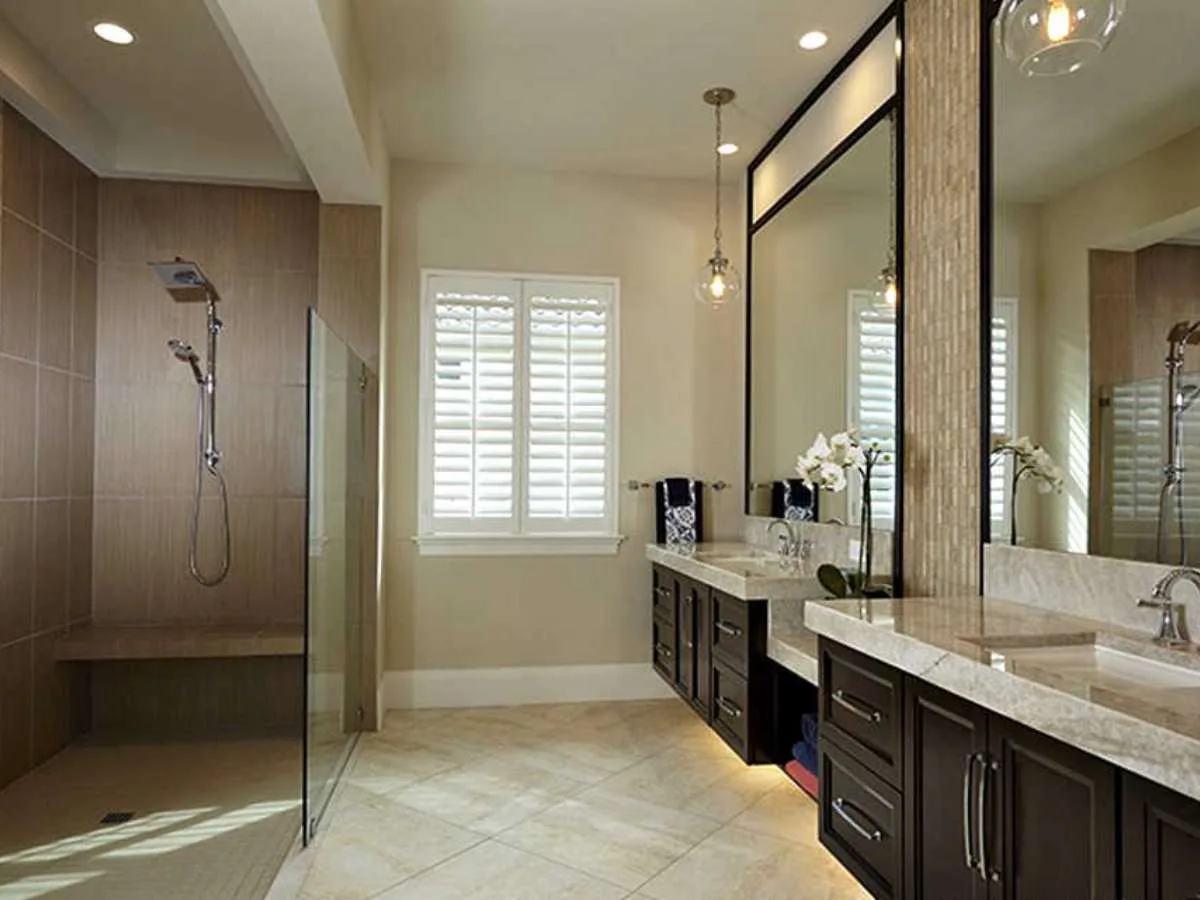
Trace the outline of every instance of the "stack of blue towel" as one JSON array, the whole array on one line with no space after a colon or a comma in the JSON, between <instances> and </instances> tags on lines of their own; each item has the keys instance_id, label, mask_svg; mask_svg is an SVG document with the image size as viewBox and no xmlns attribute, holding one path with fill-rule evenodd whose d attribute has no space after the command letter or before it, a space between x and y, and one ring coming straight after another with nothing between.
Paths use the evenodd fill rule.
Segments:
<instances>
[{"instance_id":1,"label":"stack of blue towel","mask_svg":"<svg viewBox=\"0 0 1200 900\"><path fill-rule=\"evenodd\" d=\"M815 778L817 773L818 765L817 743L818 737L818 720L816 714L804 714L801 719L802 733L802 740L796 743L792 749L793 758L811 775Z\"/></svg>"}]
</instances>

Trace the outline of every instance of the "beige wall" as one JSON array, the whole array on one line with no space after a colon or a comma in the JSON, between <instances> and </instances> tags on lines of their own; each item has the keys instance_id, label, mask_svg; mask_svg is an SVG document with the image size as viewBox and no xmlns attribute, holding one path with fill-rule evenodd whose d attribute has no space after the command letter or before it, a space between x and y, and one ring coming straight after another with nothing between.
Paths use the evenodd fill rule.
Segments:
<instances>
[{"instance_id":1,"label":"beige wall","mask_svg":"<svg viewBox=\"0 0 1200 900\"><path fill-rule=\"evenodd\" d=\"M652 493L620 491L620 531L629 538L612 557L470 558L420 558L411 540L417 529L417 471L419 271L429 267L613 276L621 278L620 479L647 480L678 473L737 483L741 444L741 306L716 313L698 305L690 285L711 250L711 188L704 182L516 173L447 166L396 164L392 172L390 267L393 273L387 310L387 440L385 514L387 666L391 670L638 662L647 659L647 571L642 546L653 539ZM740 531L741 493L734 487L715 500L710 525L714 533Z\"/></svg>"},{"instance_id":2,"label":"beige wall","mask_svg":"<svg viewBox=\"0 0 1200 900\"><path fill-rule=\"evenodd\" d=\"M69 627L86 622L90 616L92 516L92 425L94 398L96 293L97 179L92 173L10 107L0 106L2 172L0 240L0 787L57 752L87 724L87 674L54 665L54 643Z\"/></svg>"},{"instance_id":3,"label":"beige wall","mask_svg":"<svg viewBox=\"0 0 1200 900\"><path fill-rule=\"evenodd\" d=\"M851 290L879 291L879 274L887 256L889 220L887 196L862 192L813 190L804 194L754 236L752 327L753 376L750 480L761 483L794 476L797 455L808 448L819 431L831 435L847 428L848 330L848 295ZM847 522L846 494L822 494L821 519L836 516ZM769 490L760 490L756 496L769 513Z\"/></svg>"}]
</instances>

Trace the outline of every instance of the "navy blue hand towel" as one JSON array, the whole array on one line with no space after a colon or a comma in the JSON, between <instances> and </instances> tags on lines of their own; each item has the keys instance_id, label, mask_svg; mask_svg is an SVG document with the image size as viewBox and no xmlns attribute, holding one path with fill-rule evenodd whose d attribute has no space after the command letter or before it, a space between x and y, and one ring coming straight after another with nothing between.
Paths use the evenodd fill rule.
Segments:
<instances>
[{"instance_id":1,"label":"navy blue hand towel","mask_svg":"<svg viewBox=\"0 0 1200 900\"><path fill-rule=\"evenodd\" d=\"M771 497L771 517L791 521L817 521L819 492L807 485L800 479L773 481Z\"/></svg>"},{"instance_id":2,"label":"navy blue hand towel","mask_svg":"<svg viewBox=\"0 0 1200 900\"><path fill-rule=\"evenodd\" d=\"M818 742L818 717L814 714L806 714L801 717L802 734L805 742L815 747Z\"/></svg>"},{"instance_id":3,"label":"navy blue hand towel","mask_svg":"<svg viewBox=\"0 0 1200 900\"><path fill-rule=\"evenodd\" d=\"M658 543L675 544L688 544L701 543L704 539L703 516L703 482L685 477L671 477L655 482L656 539Z\"/></svg>"}]
</instances>

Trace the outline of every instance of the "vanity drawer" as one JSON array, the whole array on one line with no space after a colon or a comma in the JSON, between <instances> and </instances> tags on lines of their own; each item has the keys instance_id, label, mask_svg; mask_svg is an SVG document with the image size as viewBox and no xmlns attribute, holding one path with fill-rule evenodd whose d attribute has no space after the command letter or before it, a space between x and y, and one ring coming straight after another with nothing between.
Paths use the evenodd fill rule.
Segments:
<instances>
[{"instance_id":1,"label":"vanity drawer","mask_svg":"<svg viewBox=\"0 0 1200 900\"><path fill-rule=\"evenodd\" d=\"M901 884L903 841L901 796L896 790L876 777L839 746L823 735L820 740L819 761L819 795L820 799L819 836L821 843L877 898L897 897Z\"/></svg>"},{"instance_id":2,"label":"vanity drawer","mask_svg":"<svg viewBox=\"0 0 1200 900\"><path fill-rule=\"evenodd\" d=\"M674 623L666 623L655 617L652 622L652 657L654 669L671 685L675 686L678 669L678 657L676 635Z\"/></svg>"},{"instance_id":3,"label":"vanity drawer","mask_svg":"<svg viewBox=\"0 0 1200 900\"><path fill-rule=\"evenodd\" d=\"M750 610L747 603L713 590L712 595L712 650L714 658L744 676L748 675L750 652Z\"/></svg>"},{"instance_id":4,"label":"vanity drawer","mask_svg":"<svg viewBox=\"0 0 1200 900\"><path fill-rule=\"evenodd\" d=\"M718 662L712 668L712 726L742 757L746 759L749 734L749 691L747 679Z\"/></svg>"},{"instance_id":5,"label":"vanity drawer","mask_svg":"<svg viewBox=\"0 0 1200 900\"><path fill-rule=\"evenodd\" d=\"M872 771L893 785L900 784L903 681L900 673L881 663L840 645L822 639L819 652L820 714L822 732L835 731L841 738L840 743Z\"/></svg>"},{"instance_id":6,"label":"vanity drawer","mask_svg":"<svg viewBox=\"0 0 1200 900\"><path fill-rule=\"evenodd\" d=\"M661 619L666 622L674 623L676 615L676 600L675 591L676 579L669 571L658 566L654 566L652 572L652 609L654 617Z\"/></svg>"}]
</instances>

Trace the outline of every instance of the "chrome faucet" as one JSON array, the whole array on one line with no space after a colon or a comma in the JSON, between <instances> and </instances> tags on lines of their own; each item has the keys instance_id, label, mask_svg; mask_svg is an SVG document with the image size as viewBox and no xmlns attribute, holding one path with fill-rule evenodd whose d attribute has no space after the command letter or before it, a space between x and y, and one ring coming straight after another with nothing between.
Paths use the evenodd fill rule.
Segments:
<instances>
[{"instance_id":1,"label":"chrome faucet","mask_svg":"<svg viewBox=\"0 0 1200 900\"><path fill-rule=\"evenodd\" d=\"M784 519L776 518L768 525L767 532L768 537L775 532L777 526L782 525L786 533L779 534L777 540L777 552L781 562L800 559L807 559L811 552L811 541L800 539L798 532L798 523Z\"/></svg>"},{"instance_id":2,"label":"chrome faucet","mask_svg":"<svg viewBox=\"0 0 1200 900\"><path fill-rule=\"evenodd\" d=\"M1188 581L1200 591L1200 570L1188 567L1174 568L1156 583L1150 599L1140 598L1137 605L1142 608L1154 608L1161 612L1157 633L1154 639L1155 643L1165 646L1174 647L1188 645L1186 627L1182 620L1183 604L1172 600L1174 586L1180 581Z\"/></svg>"}]
</instances>

